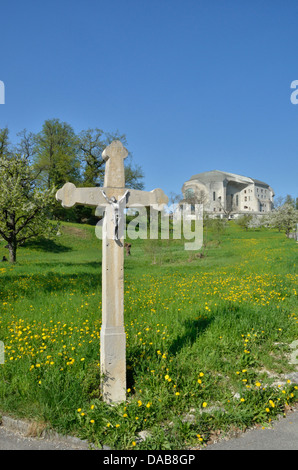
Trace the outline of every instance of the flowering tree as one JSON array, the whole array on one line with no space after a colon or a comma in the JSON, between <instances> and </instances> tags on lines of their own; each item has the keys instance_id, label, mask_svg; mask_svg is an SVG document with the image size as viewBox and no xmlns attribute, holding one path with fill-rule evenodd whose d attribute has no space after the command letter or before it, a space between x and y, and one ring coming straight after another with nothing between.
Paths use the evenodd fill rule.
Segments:
<instances>
[{"instance_id":1,"label":"flowering tree","mask_svg":"<svg viewBox=\"0 0 298 470\"><path fill-rule=\"evenodd\" d=\"M279 207L267 216L268 223L271 227L278 228L278 230L284 230L288 238L290 232L295 226L298 222L298 212L293 205L289 203L286 203Z\"/></svg>"},{"instance_id":2,"label":"flowering tree","mask_svg":"<svg viewBox=\"0 0 298 470\"><path fill-rule=\"evenodd\" d=\"M36 186L36 174L26 158L19 155L11 155L8 157L0 157L0 236L7 242L10 256L10 262L16 262L16 254L18 246L27 240L42 236L52 236L55 229L54 225L49 221L49 211L55 200L54 193L54 188L43 190Z\"/></svg>"}]
</instances>

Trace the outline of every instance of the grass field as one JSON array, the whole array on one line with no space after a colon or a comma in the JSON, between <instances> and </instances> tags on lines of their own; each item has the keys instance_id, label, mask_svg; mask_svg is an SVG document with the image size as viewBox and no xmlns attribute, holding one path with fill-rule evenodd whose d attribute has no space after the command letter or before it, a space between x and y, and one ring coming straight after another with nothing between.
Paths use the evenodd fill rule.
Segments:
<instances>
[{"instance_id":1,"label":"grass field","mask_svg":"<svg viewBox=\"0 0 298 470\"><path fill-rule=\"evenodd\" d=\"M21 247L18 252L18 262L14 267L5 262L0 268L0 340L5 344L5 363L0 365L0 411L36 421L40 429L48 425L63 433L73 433L98 445L104 444L121 449L181 449L188 446L199 446L209 441L214 434L257 424L265 425L298 400L297 384L284 380L284 374L297 370L288 360L292 351L289 345L298 338L297 282L297 243L274 230L244 231L231 222L222 234L210 229L205 237L206 247L203 258L197 258L193 252L184 250L183 242L178 240L157 242L138 240L132 242L132 255L125 258L125 325L127 336L127 402L111 407L102 402L99 389L100 377L99 365L101 314L101 242L95 237L94 227L63 223L62 235L52 242L41 242ZM0 243L0 256L5 255L4 241ZM140 438L139 431L147 431L145 440Z\"/></svg>"}]
</instances>

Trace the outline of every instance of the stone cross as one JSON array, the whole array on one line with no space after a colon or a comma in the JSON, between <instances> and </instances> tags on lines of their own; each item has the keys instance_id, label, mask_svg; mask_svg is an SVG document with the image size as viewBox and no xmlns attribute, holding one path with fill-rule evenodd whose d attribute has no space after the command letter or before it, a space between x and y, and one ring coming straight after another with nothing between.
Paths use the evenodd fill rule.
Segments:
<instances>
[{"instance_id":1,"label":"stone cross","mask_svg":"<svg viewBox=\"0 0 298 470\"><path fill-rule=\"evenodd\" d=\"M119 217L121 217L121 208L125 207L148 206L156 204L160 205L168 203L168 198L161 189L156 189L150 192L125 188L124 158L129 154L120 141L114 141L103 151L102 156L106 164L104 182L104 187L86 188L77 188L71 183L67 183L56 193L56 198L66 209L78 204L99 207L105 207L105 213L103 222L102 253L102 322L100 342L100 356L102 380L101 386L104 401L111 403L120 402L126 400L126 336L124 326L124 234L119 232Z\"/></svg>"}]
</instances>

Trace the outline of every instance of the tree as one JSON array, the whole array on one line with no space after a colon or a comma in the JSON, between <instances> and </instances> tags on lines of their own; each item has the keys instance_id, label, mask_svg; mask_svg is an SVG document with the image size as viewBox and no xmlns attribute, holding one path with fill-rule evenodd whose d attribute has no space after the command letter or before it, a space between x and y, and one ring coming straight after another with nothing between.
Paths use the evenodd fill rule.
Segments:
<instances>
[{"instance_id":1,"label":"tree","mask_svg":"<svg viewBox=\"0 0 298 470\"><path fill-rule=\"evenodd\" d=\"M96 128L82 131L79 135L79 145L81 153L82 171L83 171L82 184L93 187L98 186L102 186L104 179L105 163L102 157L103 150L114 140L120 140L124 146L127 146L127 140L125 134L121 134L117 131L113 133L104 133L101 129ZM141 166L132 164L132 156L130 152L128 157L125 161L125 175L126 187L140 190L144 188L143 180L144 176Z\"/></svg>"},{"instance_id":2,"label":"tree","mask_svg":"<svg viewBox=\"0 0 298 470\"><path fill-rule=\"evenodd\" d=\"M290 232L298 222L298 212L292 204L293 203L287 202L266 216L266 218L270 226L278 229L279 231L284 230L288 238Z\"/></svg>"},{"instance_id":3,"label":"tree","mask_svg":"<svg viewBox=\"0 0 298 470\"><path fill-rule=\"evenodd\" d=\"M79 147L78 139L74 131L70 125L57 119L46 120L42 127L42 131L35 136L35 153L34 158L35 168L40 171L42 179L42 184L49 189L53 186L59 187L68 181L77 184L80 180L80 163L78 155Z\"/></svg>"},{"instance_id":4,"label":"tree","mask_svg":"<svg viewBox=\"0 0 298 470\"><path fill-rule=\"evenodd\" d=\"M35 144L35 136L34 134L30 132L28 133L26 129L25 129L17 134L21 139L16 148L16 153L23 155L27 160L30 163L32 163L37 150L37 148Z\"/></svg>"},{"instance_id":5,"label":"tree","mask_svg":"<svg viewBox=\"0 0 298 470\"><path fill-rule=\"evenodd\" d=\"M55 199L55 192L54 188L42 189L36 186L36 173L30 165L26 157L15 154L7 158L3 157L0 158L0 236L7 242L10 256L10 262L15 263L17 248L27 240L42 236L52 236L55 228L50 222L48 218L49 210Z\"/></svg>"},{"instance_id":6,"label":"tree","mask_svg":"<svg viewBox=\"0 0 298 470\"><path fill-rule=\"evenodd\" d=\"M9 148L10 144L8 136L9 136L9 131L7 127L0 129L0 157L2 157L9 154Z\"/></svg>"},{"instance_id":7,"label":"tree","mask_svg":"<svg viewBox=\"0 0 298 470\"><path fill-rule=\"evenodd\" d=\"M246 229L247 231L250 226L253 216L250 214L244 214L236 219L235 218L235 223L241 227Z\"/></svg>"},{"instance_id":8,"label":"tree","mask_svg":"<svg viewBox=\"0 0 298 470\"><path fill-rule=\"evenodd\" d=\"M134 165L133 163L129 161L125 166L125 177L126 187L132 189L144 190L144 185L143 181L144 175L142 168L138 165Z\"/></svg>"},{"instance_id":9,"label":"tree","mask_svg":"<svg viewBox=\"0 0 298 470\"><path fill-rule=\"evenodd\" d=\"M82 131L79 135L79 146L81 153L81 157L83 176L83 184L92 187L99 186L103 180L104 170L104 161L101 156L103 151L105 147L104 142L102 139L103 131L97 128L95 129L90 129Z\"/></svg>"}]
</instances>

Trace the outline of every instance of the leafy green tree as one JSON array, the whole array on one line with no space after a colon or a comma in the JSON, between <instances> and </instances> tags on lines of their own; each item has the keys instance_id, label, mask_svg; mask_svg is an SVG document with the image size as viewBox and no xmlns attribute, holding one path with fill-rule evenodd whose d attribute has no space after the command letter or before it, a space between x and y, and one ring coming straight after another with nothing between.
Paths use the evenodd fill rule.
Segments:
<instances>
[{"instance_id":1,"label":"leafy green tree","mask_svg":"<svg viewBox=\"0 0 298 470\"><path fill-rule=\"evenodd\" d=\"M35 167L40 173L43 185L50 189L53 186L60 187L68 181L77 184L80 180L80 162L78 154L79 148L78 143L78 139L72 127L68 124L57 119L53 119L44 121L42 129L35 137L35 152L34 159Z\"/></svg>"},{"instance_id":2,"label":"leafy green tree","mask_svg":"<svg viewBox=\"0 0 298 470\"><path fill-rule=\"evenodd\" d=\"M8 158L0 157L0 236L7 242L10 256L10 262L15 263L16 259L17 248L27 240L42 236L52 236L55 228L49 221L49 215L50 209L55 199L55 191L53 187L48 189L42 189L36 185L36 174L34 169L30 166L26 157L18 155L10 155Z\"/></svg>"}]
</instances>

